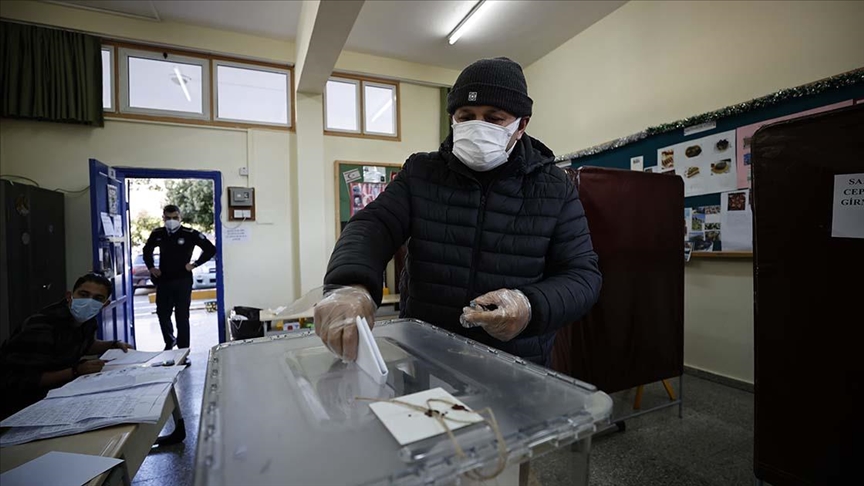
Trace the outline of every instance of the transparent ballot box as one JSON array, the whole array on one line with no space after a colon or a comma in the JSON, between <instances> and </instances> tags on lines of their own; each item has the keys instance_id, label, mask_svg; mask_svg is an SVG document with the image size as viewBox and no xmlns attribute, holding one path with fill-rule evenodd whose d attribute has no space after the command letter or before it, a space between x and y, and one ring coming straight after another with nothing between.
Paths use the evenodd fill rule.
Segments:
<instances>
[{"instance_id":1,"label":"transparent ballot box","mask_svg":"<svg viewBox=\"0 0 864 486\"><path fill-rule=\"evenodd\" d=\"M284 485L384 485L459 484L465 472L494 470L503 455L492 427L485 421L452 431L462 451L461 455L446 433L401 446L370 409L370 403L357 397L385 400L440 387L474 411L491 408L506 446L507 465L521 464L549 451L572 444L585 454L586 464L591 435L608 420L613 405L609 396L591 386L417 320L400 319L377 323L372 331L389 371L386 384L379 385L353 363L344 363L328 351L314 333L308 332L221 344L210 350L196 456L195 485L220 486L277 484ZM574 484L588 481L586 474Z\"/></svg>"}]
</instances>

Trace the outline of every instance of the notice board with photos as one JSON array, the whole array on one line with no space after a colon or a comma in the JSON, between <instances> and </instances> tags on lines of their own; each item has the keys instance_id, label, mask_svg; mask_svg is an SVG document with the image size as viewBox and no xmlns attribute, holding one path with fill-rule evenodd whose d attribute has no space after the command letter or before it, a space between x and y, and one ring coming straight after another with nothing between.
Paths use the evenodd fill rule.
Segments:
<instances>
[{"instance_id":1,"label":"notice board with photos","mask_svg":"<svg viewBox=\"0 0 864 486\"><path fill-rule=\"evenodd\" d=\"M336 213L337 228L336 232L337 238L348 222L355 214L377 198L402 168L402 164L371 162L360 162L336 161L334 170L335 188L337 196Z\"/></svg>"},{"instance_id":2,"label":"notice board with photos","mask_svg":"<svg viewBox=\"0 0 864 486\"><path fill-rule=\"evenodd\" d=\"M783 92L750 101L753 108L743 112L736 106L714 112L720 114L707 122L640 137L628 137L573 154L570 161L572 167L592 166L663 173L682 177L685 183L685 209L684 220L688 250L701 257L752 257L752 213L750 203L750 140L754 133L763 126L781 121L864 103L864 69L845 74L843 86L827 89L806 89L819 83L785 91L787 99L772 104L771 98ZM788 92L799 90L800 96L788 97Z\"/></svg>"}]
</instances>

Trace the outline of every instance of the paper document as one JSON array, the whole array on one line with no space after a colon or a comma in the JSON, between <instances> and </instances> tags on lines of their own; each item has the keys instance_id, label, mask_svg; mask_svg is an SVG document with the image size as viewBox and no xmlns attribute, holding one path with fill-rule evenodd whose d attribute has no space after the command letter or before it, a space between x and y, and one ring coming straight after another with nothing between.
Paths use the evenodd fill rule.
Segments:
<instances>
[{"instance_id":1,"label":"paper document","mask_svg":"<svg viewBox=\"0 0 864 486\"><path fill-rule=\"evenodd\" d=\"M108 457L52 451L0 475L0 483L4 486L44 485L61 486L79 486L88 482L97 476L123 462L123 460Z\"/></svg>"},{"instance_id":2,"label":"paper document","mask_svg":"<svg viewBox=\"0 0 864 486\"><path fill-rule=\"evenodd\" d=\"M148 352L133 350L131 349L126 352L120 349L111 349L102 354L99 359L105 361L109 361L111 365L131 365L142 364L161 354L161 352Z\"/></svg>"},{"instance_id":3,"label":"paper document","mask_svg":"<svg viewBox=\"0 0 864 486\"><path fill-rule=\"evenodd\" d=\"M377 402L370 404L370 408L398 442L402 446L431 437L447 432L437 418L412 408L392 402ZM426 409L430 408L442 414L450 430L455 430L471 424L484 421L483 417L467 408L463 403L441 388L435 388L429 390L397 398L399 401L418 406ZM443 401L428 402L430 399L438 399Z\"/></svg>"},{"instance_id":4,"label":"paper document","mask_svg":"<svg viewBox=\"0 0 864 486\"><path fill-rule=\"evenodd\" d=\"M73 424L80 421L97 418L131 418L149 421L153 420L148 413L163 391L169 389L171 384L159 384L142 386L131 390L123 390L87 395L44 399L22 410L0 422L1 427L22 427L64 425Z\"/></svg>"},{"instance_id":5,"label":"paper document","mask_svg":"<svg viewBox=\"0 0 864 486\"><path fill-rule=\"evenodd\" d=\"M174 383L178 374L185 368L176 366L168 367L130 367L81 376L69 383L59 388L49 391L47 398L67 397L126 389L159 383Z\"/></svg>"},{"instance_id":6,"label":"paper document","mask_svg":"<svg viewBox=\"0 0 864 486\"><path fill-rule=\"evenodd\" d=\"M139 403L134 414L125 416L116 416L104 418L91 418L72 423L44 426L28 426L12 428L0 436L0 447L4 447L21 444L37 440L72 435L125 423L157 423L161 416L172 385L168 384L157 384L134 389L139 398ZM46 399L42 402L52 402L56 403L66 400L72 400L89 397L81 397ZM65 406L77 403L67 401ZM126 390L119 393L127 393L130 391ZM99 396L107 394L99 394L91 396ZM5 422L1 425L6 427Z\"/></svg>"},{"instance_id":7,"label":"paper document","mask_svg":"<svg viewBox=\"0 0 864 486\"><path fill-rule=\"evenodd\" d=\"M388 370L366 319L359 316L355 318L358 331L359 339L356 363L358 367L374 379L378 384L382 384L386 383L388 375Z\"/></svg>"}]
</instances>

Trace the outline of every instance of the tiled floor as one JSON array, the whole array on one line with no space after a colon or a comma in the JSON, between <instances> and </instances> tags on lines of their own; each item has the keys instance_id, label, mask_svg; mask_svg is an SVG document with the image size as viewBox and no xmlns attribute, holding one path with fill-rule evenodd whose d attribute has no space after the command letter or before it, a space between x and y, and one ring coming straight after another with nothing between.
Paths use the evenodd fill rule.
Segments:
<instances>
[{"instance_id":1,"label":"tiled floor","mask_svg":"<svg viewBox=\"0 0 864 486\"><path fill-rule=\"evenodd\" d=\"M751 393L722 385L691 375L684 375L684 418L679 420L677 406L628 420L625 432L610 431L594 438L591 456L590 484L600 486L656 485L731 486L752 484L752 449L753 397ZM141 467L133 482L135 486L184 486L193 484L194 459L208 348L194 344L208 342L208 314L198 310L198 318L193 311L191 366L181 374L178 385L178 394L186 421L187 437L183 444L154 449ZM564 449L532 461L532 486L572 486L578 484L570 474L570 450ZM668 400L662 387L658 384L646 387L643 403L643 410ZM627 413L634 398L632 391L616 393L616 417ZM673 384L677 392L678 382L674 379Z\"/></svg>"}]
</instances>

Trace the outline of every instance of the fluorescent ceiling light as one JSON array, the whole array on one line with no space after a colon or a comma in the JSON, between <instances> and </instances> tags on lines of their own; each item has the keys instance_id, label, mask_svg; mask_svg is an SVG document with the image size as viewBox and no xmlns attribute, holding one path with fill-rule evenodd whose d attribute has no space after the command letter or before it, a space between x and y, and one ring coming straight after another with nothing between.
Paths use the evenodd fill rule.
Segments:
<instances>
[{"instance_id":1,"label":"fluorescent ceiling light","mask_svg":"<svg viewBox=\"0 0 864 486\"><path fill-rule=\"evenodd\" d=\"M479 13L488 2L485 0L479 0L448 36L449 45L455 44L465 32L474 22L479 17Z\"/></svg>"},{"instance_id":2,"label":"fluorescent ceiling light","mask_svg":"<svg viewBox=\"0 0 864 486\"><path fill-rule=\"evenodd\" d=\"M173 69L177 81L182 89L185 96L187 100L191 102L191 98L190 94L186 85L186 81L181 74L178 67L175 66Z\"/></svg>"}]
</instances>

